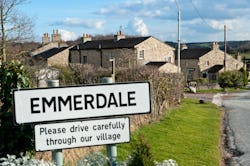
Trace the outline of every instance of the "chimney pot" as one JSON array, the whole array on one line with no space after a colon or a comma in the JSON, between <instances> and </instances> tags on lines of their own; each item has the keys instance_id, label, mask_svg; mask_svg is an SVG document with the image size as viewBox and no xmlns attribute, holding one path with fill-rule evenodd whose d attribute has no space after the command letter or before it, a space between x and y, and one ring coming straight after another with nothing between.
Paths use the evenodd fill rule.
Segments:
<instances>
[{"instance_id":1,"label":"chimney pot","mask_svg":"<svg viewBox=\"0 0 250 166\"><path fill-rule=\"evenodd\" d=\"M125 35L123 35L121 30L120 30L116 33L118 34L114 36L115 40L117 41L121 39L125 39Z\"/></svg>"},{"instance_id":2,"label":"chimney pot","mask_svg":"<svg viewBox=\"0 0 250 166\"><path fill-rule=\"evenodd\" d=\"M85 33L83 34L82 43L84 43L88 41L92 41L92 39L90 35Z\"/></svg>"}]
</instances>

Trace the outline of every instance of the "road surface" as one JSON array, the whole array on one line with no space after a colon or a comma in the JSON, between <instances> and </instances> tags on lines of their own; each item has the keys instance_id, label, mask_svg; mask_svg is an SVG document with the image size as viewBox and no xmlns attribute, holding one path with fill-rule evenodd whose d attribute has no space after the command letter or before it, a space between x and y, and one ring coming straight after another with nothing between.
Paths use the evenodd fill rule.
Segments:
<instances>
[{"instance_id":1,"label":"road surface","mask_svg":"<svg viewBox=\"0 0 250 166\"><path fill-rule=\"evenodd\" d=\"M250 166L250 90L248 91L241 92L222 96L222 106L224 106L225 110L225 115L227 123L226 127L227 131L227 138L228 142L227 143L231 152L233 156L230 161L228 161L227 165L232 166Z\"/></svg>"}]
</instances>

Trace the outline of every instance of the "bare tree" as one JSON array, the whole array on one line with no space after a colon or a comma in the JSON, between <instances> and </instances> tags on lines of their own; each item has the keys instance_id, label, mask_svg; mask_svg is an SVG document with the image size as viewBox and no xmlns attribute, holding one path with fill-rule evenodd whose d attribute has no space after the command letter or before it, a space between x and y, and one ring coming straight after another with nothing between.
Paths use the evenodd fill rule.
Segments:
<instances>
[{"instance_id":1,"label":"bare tree","mask_svg":"<svg viewBox=\"0 0 250 166\"><path fill-rule=\"evenodd\" d=\"M0 21L1 37L0 50L1 58L2 62L6 62L7 58L6 54L7 50L6 51L6 46L8 42L23 42L21 41L26 40L29 38L33 35L32 30L33 24L30 18L24 15L17 10L19 5L24 4L26 0L0 0Z\"/></svg>"}]
</instances>

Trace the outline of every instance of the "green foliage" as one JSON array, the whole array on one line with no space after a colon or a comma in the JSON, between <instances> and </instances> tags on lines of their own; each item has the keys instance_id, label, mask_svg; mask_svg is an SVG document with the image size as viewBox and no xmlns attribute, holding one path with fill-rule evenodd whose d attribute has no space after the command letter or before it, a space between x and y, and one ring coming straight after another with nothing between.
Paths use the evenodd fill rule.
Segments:
<instances>
[{"instance_id":1,"label":"green foliage","mask_svg":"<svg viewBox=\"0 0 250 166\"><path fill-rule=\"evenodd\" d=\"M131 157L128 163L128 166L153 166L155 165L152 152L151 153L151 148L150 146L143 135L141 134L139 134L138 139L133 142L132 141L131 147L132 151L131 153Z\"/></svg>"},{"instance_id":2,"label":"green foliage","mask_svg":"<svg viewBox=\"0 0 250 166\"><path fill-rule=\"evenodd\" d=\"M197 83L202 85L203 84L207 84L209 82L207 78L199 78L195 80Z\"/></svg>"},{"instance_id":3,"label":"green foliage","mask_svg":"<svg viewBox=\"0 0 250 166\"><path fill-rule=\"evenodd\" d=\"M239 71L241 72L243 76L243 81L245 87L248 83L248 77L249 75L247 71L242 67Z\"/></svg>"},{"instance_id":4,"label":"green foliage","mask_svg":"<svg viewBox=\"0 0 250 166\"><path fill-rule=\"evenodd\" d=\"M12 89L25 87L29 87L29 80L28 73L24 65L23 65L18 61L13 61L6 63L2 64L0 71L1 83L0 99L3 104L1 111L3 111L5 112L9 110L12 104L12 96L11 91L12 93Z\"/></svg>"},{"instance_id":5,"label":"green foliage","mask_svg":"<svg viewBox=\"0 0 250 166\"><path fill-rule=\"evenodd\" d=\"M218 82L221 88L231 88L229 87L239 88L243 87L244 83L243 81L243 77L241 72L234 70L236 71L226 71L219 74Z\"/></svg>"},{"instance_id":6,"label":"green foliage","mask_svg":"<svg viewBox=\"0 0 250 166\"><path fill-rule=\"evenodd\" d=\"M29 125L23 125L15 126L13 120L13 111L11 110L12 104L12 90L18 88L28 88L30 84L29 81L28 73L25 67L20 62L16 61L12 61L7 63L2 64L0 72L1 80L1 86L0 97L2 104L0 115L0 119L1 123L0 128L0 156L4 156L7 154L13 154L18 155L22 152L33 149L34 144L33 137L33 128Z\"/></svg>"}]
</instances>

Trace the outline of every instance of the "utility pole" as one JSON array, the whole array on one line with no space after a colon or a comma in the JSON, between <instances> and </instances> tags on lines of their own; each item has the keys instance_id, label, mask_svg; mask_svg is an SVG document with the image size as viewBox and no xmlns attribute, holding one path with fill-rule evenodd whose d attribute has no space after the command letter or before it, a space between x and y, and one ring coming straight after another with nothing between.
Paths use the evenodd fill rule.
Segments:
<instances>
[{"instance_id":1,"label":"utility pole","mask_svg":"<svg viewBox=\"0 0 250 166\"><path fill-rule=\"evenodd\" d=\"M175 0L178 11L178 45L177 56L178 60L177 58L178 63L177 61L178 65L178 73L181 73L180 58L180 27L181 15L180 8L178 4L177 0Z\"/></svg>"},{"instance_id":2,"label":"utility pole","mask_svg":"<svg viewBox=\"0 0 250 166\"><path fill-rule=\"evenodd\" d=\"M226 47L227 49L226 38L226 25L224 25L224 65L223 63L224 67L224 71L226 71L226 54L227 50Z\"/></svg>"}]
</instances>

